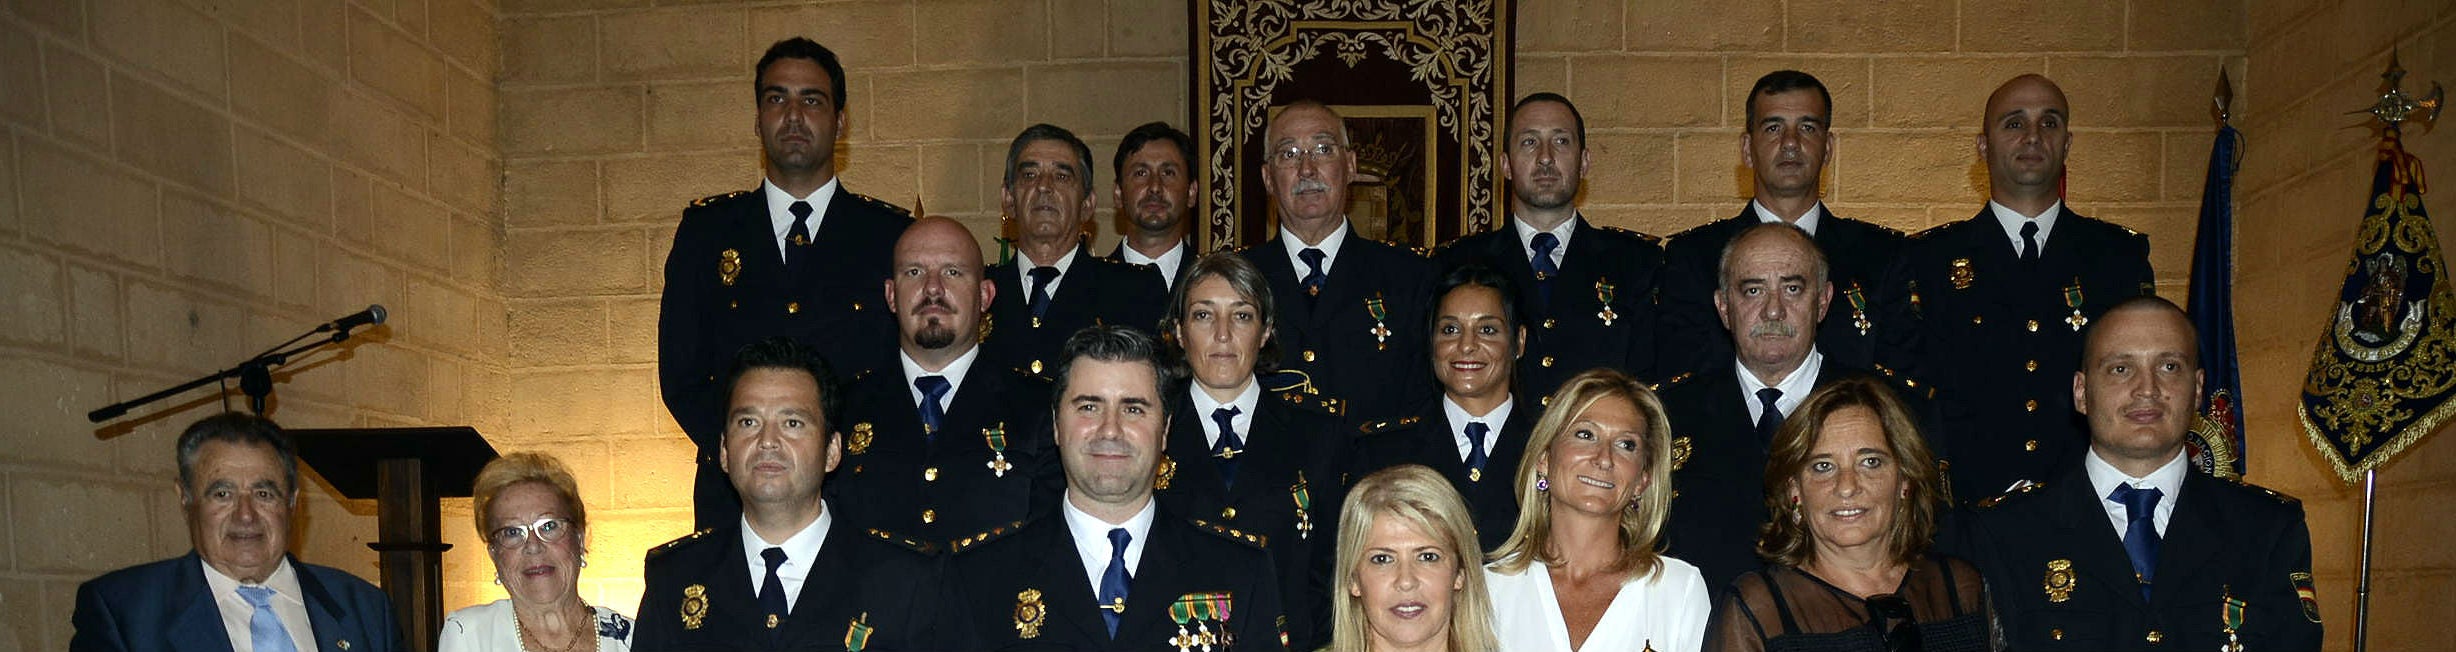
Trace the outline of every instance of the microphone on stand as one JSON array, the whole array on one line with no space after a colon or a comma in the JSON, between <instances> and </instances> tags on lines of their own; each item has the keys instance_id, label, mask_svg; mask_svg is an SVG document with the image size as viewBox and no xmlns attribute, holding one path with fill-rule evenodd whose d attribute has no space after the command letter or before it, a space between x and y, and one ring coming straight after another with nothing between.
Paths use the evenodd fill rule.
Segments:
<instances>
[{"instance_id":1,"label":"microphone on stand","mask_svg":"<svg viewBox=\"0 0 2456 652\"><path fill-rule=\"evenodd\" d=\"M352 329L361 326L381 324L386 321L388 314L385 308L379 304L371 304L368 308L317 327L316 332L338 331L346 333Z\"/></svg>"}]
</instances>

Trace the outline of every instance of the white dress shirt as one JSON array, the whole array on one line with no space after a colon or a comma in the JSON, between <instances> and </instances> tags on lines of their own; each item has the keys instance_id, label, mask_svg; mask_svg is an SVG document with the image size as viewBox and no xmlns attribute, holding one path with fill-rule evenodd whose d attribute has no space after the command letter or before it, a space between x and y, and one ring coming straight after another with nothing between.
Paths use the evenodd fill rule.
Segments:
<instances>
[{"instance_id":1,"label":"white dress shirt","mask_svg":"<svg viewBox=\"0 0 2456 652\"><path fill-rule=\"evenodd\" d=\"M1235 407L1240 411L1231 419L1231 423L1243 442L1250 445L1252 438L1252 426L1260 395L1260 384L1250 375L1244 389L1229 403L1223 404L1215 399L1198 383L1189 383L1188 390L1191 394L1193 413L1204 432L1207 446L1217 447L1221 436L1217 423L1212 417L1213 411L1221 407Z\"/></svg>"},{"instance_id":2,"label":"white dress shirt","mask_svg":"<svg viewBox=\"0 0 2456 652\"><path fill-rule=\"evenodd\" d=\"M1579 217L1573 215L1572 219L1566 219L1547 232L1551 233L1558 239L1558 245L1548 254L1556 270L1562 265ZM1535 253L1533 239L1539 232L1522 218L1513 217L1510 221L1521 244L1521 250L1530 262Z\"/></svg>"},{"instance_id":3,"label":"white dress shirt","mask_svg":"<svg viewBox=\"0 0 2456 652\"><path fill-rule=\"evenodd\" d=\"M2179 496L2179 491L2188 471L2186 456L2179 450L2174 458L2143 478L2130 477L2101 458L2098 451L2093 446L2085 459L2085 471L2100 505L2105 509L2118 539L2122 539L2128 530L2129 518L2128 508L2124 504L2109 497L2119 485L2129 485L2136 488L2157 490L2162 493L2153 510L2153 524L2162 539L2165 534Z\"/></svg>"},{"instance_id":4,"label":"white dress shirt","mask_svg":"<svg viewBox=\"0 0 2456 652\"><path fill-rule=\"evenodd\" d=\"M1125 522L1116 524L1108 523L1077 508L1069 498L1060 501L1062 515L1089 580L1090 595L1097 596L1100 591L1100 583L1114 551L1107 533L1112 529L1124 527L1130 536L1124 557L1129 578L1138 575L1139 562L1145 550L1149 531L1156 515L1156 500L1148 500L1143 508Z\"/></svg>"},{"instance_id":5,"label":"white dress shirt","mask_svg":"<svg viewBox=\"0 0 2456 652\"><path fill-rule=\"evenodd\" d=\"M1815 380L1821 372L1823 356L1813 346L1798 368L1789 373L1780 384L1772 387L1782 392L1775 402L1776 407L1787 420L1815 388ZM1734 362L1741 390L1740 398L1746 406L1750 424L1762 419L1763 403L1756 395L1756 391L1769 387L1736 358Z\"/></svg>"},{"instance_id":6,"label":"white dress shirt","mask_svg":"<svg viewBox=\"0 0 2456 652\"><path fill-rule=\"evenodd\" d=\"M940 399L939 407L942 414L951 406L955 396L962 386L969 369L976 360L981 348L976 343L971 349L951 361L940 370L933 372L924 369L906 353L899 349L898 358L905 376L905 386L915 406L919 407L925 395L912 381L924 375L940 375L949 382L949 389Z\"/></svg>"},{"instance_id":7,"label":"white dress shirt","mask_svg":"<svg viewBox=\"0 0 2456 652\"><path fill-rule=\"evenodd\" d=\"M271 606L298 651L307 652L318 650L296 570L286 556L261 585L274 591ZM254 652L250 626L256 608L236 591L243 583L224 574L199 558L206 580L222 623L232 643L234 652Z\"/></svg>"},{"instance_id":8,"label":"white dress shirt","mask_svg":"<svg viewBox=\"0 0 2456 652\"><path fill-rule=\"evenodd\" d=\"M1321 272L1326 277L1330 274L1333 265L1338 257L1340 248L1348 232L1348 225L1343 219L1336 228L1318 244L1308 246L1295 234L1282 225L1279 234L1296 276L1301 281L1311 269L1299 255L1306 247L1319 249L1325 254L1321 265Z\"/></svg>"},{"instance_id":9,"label":"white dress shirt","mask_svg":"<svg viewBox=\"0 0 2456 652\"><path fill-rule=\"evenodd\" d=\"M2053 203L2039 216L2026 216L1991 199L1986 206L2005 232L2013 251L2017 253L2023 249L2023 239L2019 232L2024 222L2035 222L2038 227L2035 237L2038 255L2043 256L2051 234L2063 207L2060 200Z\"/></svg>"},{"instance_id":10,"label":"white dress shirt","mask_svg":"<svg viewBox=\"0 0 2456 652\"><path fill-rule=\"evenodd\" d=\"M769 181L763 180L762 189L774 236L781 256L785 254L786 239L793 225L798 218L791 213L790 205L797 201L806 201L814 208L807 224L810 236L815 238L837 188L838 180L832 177L807 197L795 197Z\"/></svg>"},{"instance_id":11,"label":"white dress shirt","mask_svg":"<svg viewBox=\"0 0 2456 652\"><path fill-rule=\"evenodd\" d=\"M1507 422L1514 405L1514 396L1506 399L1486 415L1472 415L1445 394L1440 401L1461 461L1465 462L1472 450L1472 445L1467 438L1465 429L1469 422L1482 422L1488 427L1483 444L1488 456L1493 452L1502 433L1502 425Z\"/></svg>"},{"instance_id":12,"label":"white dress shirt","mask_svg":"<svg viewBox=\"0 0 2456 652\"><path fill-rule=\"evenodd\" d=\"M1695 652L1701 649L1711 609L1710 597L1700 571L1689 563L1670 557L1658 557L1662 565L1653 577L1638 577L1625 581L1581 647L1573 647L1546 564L1534 560L1521 575L1502 574L1487 565L1485 575L1493 609L1493 624L1502 651L1538 650L1561 652L1654 650L1658 652Z\"/></svg>"},{"instance_id":13,"label":"white dress shirt","mask_svg":"<svg viewBox=\"0 0 2456 652\"><path fill-rule=\"evenodd\" d=\"M1015 251L1016 257L1016 270L1027 304L1035 282L1030 273L1037 266L1047 266L1056 268L1060 274L1050 281L1044 291L1050 296L1054 298L1058 287L1062 285L1076 257L1075 252L1080 249L1080 244L1074 249L1069 249L1055 261L1044 264L1034 261L1019 248Z\"/></svg>"},{"instance_id":14,"label":"white dress shirt","mask_svg":"<svg viewBox=\"0 0 2456 652\"><path fill-rule=\"evenodd\" d=\"M1162 275L1167 288L1175 289L1176 274L1189 248L1185 241L1180 240L1164 253L1156 258L1144 255L1130 245L1124 244L1120 246L1122 261L1132 264L1153 265Z\"/></svg>"},{"instance_id":15,"label":"white dress shirt","mask_svg":"<svg viewBox=\"0 0 2456 652\"><path fill-rule=\"evenodd\" d=\"M1824 210L1820 202L1812 206L1793 224L1810 235L1814 236ZM1787 221L1773 213L1760 203L1752 199L1748 205L1761 223L1783 223Z\"/></svg>"},{"instance_id":16,"label":"white dress shirt","mask_svg":"<svg viewBox=\"0 0 2456 652\"><path fill-rule=\"evenodd\" d=\"M761 553L768 547L781 547L787 556L787 560L778 567L777 574L784 590L788 613L798 601L798 596L830 529L835 510L822 499L822 510L818 518L782 542L772 543L766 541L754 531L745 516L741 522L742 541L754 596L763 585L766 573L766 563Z\"/></svg>"}]
</instances>

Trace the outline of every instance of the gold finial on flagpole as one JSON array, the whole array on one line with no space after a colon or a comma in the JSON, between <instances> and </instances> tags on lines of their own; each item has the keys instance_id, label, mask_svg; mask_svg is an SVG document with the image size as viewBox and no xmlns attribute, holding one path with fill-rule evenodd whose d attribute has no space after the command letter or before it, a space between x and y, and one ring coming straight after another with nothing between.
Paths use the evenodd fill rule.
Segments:
<instances>
[{"instance_id":1,"label":"gold finial on flagpole","mask_svg":"<svg viewBox=\"0 0 2456 652\"><path fill-rule=\"evenodd\" d=\"M2427 129L2434 123L2442 107L2443 89L2437 82L2433 82L2427 95L2410 95L2401 90L2401 83L2407 72L2400 64L2393 50L2388 69L2382 73L2383 83L2382 94L2373 105L2349 113L2367 113L2386 125L2389 130L2398 130L2403 122L2410 119L2419 120Z\"/></svg>"},{"instance_id":2,"label":"gold finial on flagpole","mask_svg":"<svg viewBox=\"0 0 2456 652\"><path fill-rule=\"evenodd\" d=\"M2213 97L2212 117L2221 125L2227 124L2230 119L2230 112L2233 95L2230 78L2225 66L2221 65L2220 72Z\"/></svg>"}]
</instances>

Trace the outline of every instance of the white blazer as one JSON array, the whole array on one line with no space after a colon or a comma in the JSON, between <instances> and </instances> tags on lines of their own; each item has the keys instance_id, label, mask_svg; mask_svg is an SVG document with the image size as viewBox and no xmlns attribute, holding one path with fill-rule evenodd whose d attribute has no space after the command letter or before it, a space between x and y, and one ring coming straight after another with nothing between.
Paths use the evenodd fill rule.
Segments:
<instances>
[{"instance_id":1,"label":"white blazer","mask_svg":"<svg viewBox=\"0 0 2456 652\"><path fill-rule=\"evenodd\" d=\"M1701 649L1712 605L1701 573L1692 564L1670 557L1660 557L1660 569L1651 579L1639 578L1625 582L1582 647L1573 649L1546 564L1532 561L1523 574L1504 574L1488 566L1485 571L1494 613L1494 625L1502 649L1514 652L1556 652L1615 651L1696 652Z\"/></svg>"}]
</instances>

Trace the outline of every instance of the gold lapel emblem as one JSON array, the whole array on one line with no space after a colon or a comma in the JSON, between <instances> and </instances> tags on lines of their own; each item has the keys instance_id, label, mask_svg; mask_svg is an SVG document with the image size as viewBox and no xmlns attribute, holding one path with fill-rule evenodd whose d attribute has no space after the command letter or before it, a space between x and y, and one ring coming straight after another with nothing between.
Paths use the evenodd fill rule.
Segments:
<instances>
[{"instance_id":1,"label":"gold lapel emblem","mask_svg":"<svg viewBox=\"0 0 2456 652\"><path fill-rule=\"evenodd\" d=\"M1958 258L1951 261L1950 281L1956 289L1967 289L1973 284L1975 277L1971 262L1968 258Z\"/></svg>"},{"instance_id":2,"label":"gold lapel emblem","mask_svg":"<svg viewBox=\"0 0 2456 652\"><path fill-rule=\"evenodd\" d=\"M735 284L742 270L742 260L739 251L734 249L726 249L721 252L718 268L721 284L725 286L731 286Z\"/></svg>"},{"instance_id":3,"label":"gold lapel emblem","mask_svg":"<svg viewBox=\"0 0 2456 652\"><path fill-rule=\"evenodd\" d=\"M854 425L847 449L849 455L861 455L865 453L874 441L874 425L868 422L862 422Z\"/></svg>"},{"instance_id":4,"label":"gold lapel emblem","mask_svg":"<svg viewBox=\"0 0 2456 652\"><path fill-rule=\"evenodd\" d=\"M694 584L684 588L684 598L680 607L681 619L685 630L696 630L700 628L708 612L709 606L704 585Z\"/></svg>"},{"instance_id":5,"label":"gold lapel emblem","mask_svg":"<svg viewBox=\"0 0 2456 652\"><path fill-rule=\"evenodd\" d=\"M1176 473L1177 465L1171 457L1163 454L1155 469L1155 477L1154 490L1164 490L1169 488Z\"/></svg>"},{"instance_id":6,"label":"gold lapel emblem","mask_svg":"<svg viewBox=\"0 0 2456 652\"><path fill-rule=\"evenodd\" d=\"M1020 639L1034 639L1039 635L1041 626L1045 623L1046 612L1041 592L1036 589L1027 589L1018 593L1014 616L1014 625Z\"/></svg>"},{"instance_id":7,"label":"gold lapel emblem","mask_svg":"<svg viewBox=\"0 0 2456 652\"><path fill-rule=\"evenodd\" d=\"M1693 444L1691 438L1684 436L1673 438L1670 443L1672 470L1676 472L1682 468L1691 457L1693 452Z\"/></svg>"},{"instance_id":8,"label":"gold lapel emblem","mask_svg":"<svg viewBox=\"0 0 2456 652\"><path fill-rule=\"evenodd\" d=\"M2048 562L2048 570L2044 578L2043 587L2050 602L2061 603L2069 600L2071 592L2078 582L2069 560L2056 559Z\"/></svg>"}]
</instances>

